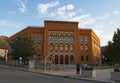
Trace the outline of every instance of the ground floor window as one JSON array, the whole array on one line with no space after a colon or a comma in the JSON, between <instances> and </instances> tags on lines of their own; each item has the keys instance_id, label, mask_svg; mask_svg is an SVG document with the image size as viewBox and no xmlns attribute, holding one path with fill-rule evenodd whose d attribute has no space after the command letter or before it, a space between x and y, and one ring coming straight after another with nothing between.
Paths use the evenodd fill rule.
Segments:
<instances>
[{"instance_id":1,"label":"ground floor window","mask_svg":"<svg viewBox=\"0 0 120 83\"><path fill-rule=\"evenodd\" d=\"M72 54L70 57L70 62L74 62L74 56Z\"/></svg>"},{"instance_id":2,"label":"ground floor window","mask_svg":"<svg viewBox=\"0 0 120 83\"><path fill-rule=\"evenodd\" d=\"M68 64L68 55L66 55L65 58L65 64Z\"/></svg>"},{"instance_id":3,"label":"ground floor window","mask_svg":"<svg viewBox=\"0 0 120 83\"><path fill-rule=\"evenodd\" d=\"M58 55L55 55L55 64L58 64Z\"/></svg>"},{"instance_id":4,"label":"ground floor window","mask_svg":"<svg viewBox=\"0 0 120 83\"><path fill-rule=\"evenodd\" d=\"M60 64L63 64L63 55L61 55L60 58Z\"/></svg>"}]
</instances>

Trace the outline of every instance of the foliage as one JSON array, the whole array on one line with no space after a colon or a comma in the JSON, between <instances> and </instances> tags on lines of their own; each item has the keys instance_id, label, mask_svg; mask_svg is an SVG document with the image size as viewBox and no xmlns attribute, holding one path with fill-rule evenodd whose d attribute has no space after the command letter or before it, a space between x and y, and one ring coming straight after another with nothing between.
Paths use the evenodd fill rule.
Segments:
<instances>
[{"instance_id":1,"label":"foliage","mask_svg":"<svg viewBox=\"0 0 120 83\"><path fill-rule=\"evenodd\" d=\"M20 58L18 57L22 57L23 60L26 60L28 56L29 57L30 57L34 55L33 44L32 40L29 39L25 37L19 37L17 38L13 41L10 43L12 49L12 53L11 54L14 60L15 59L16 60Z\"/></svg>"},{"instance_id":2,"label":"foliage","mask_svg":"<svg viewBox=\"0 0 120 83\"><path fill-rule=\"evenodd\" d=\"M114 33L112 41L109 41L107 46L105 48L104 54L107 58L108 61L112 61L114 63L120 63L120 29L117 29L116 33L115 31Z\"/></svg>"},{"instance_id":3,"label":"foliage","mask_svg":"<svg viewBox=\"0 0 120 83\"><path fill-rule=\"evenodd\" d=\"M9 37L4 36L0 36L0 47L9 47L8 38Z\"/></svg>"},{"instance_id":4,"label":"foliage","mask_svg":"<svg viewBox=\"0 0 120 83\"><path fill-rule=\"evenodd\" d=\"M94 67L86 67L85 70L94 70Z\"/></svg>"},{"instance_id":5,"label":"foliage","mask_svg":"<svg viewBox=\"0 0 120 83\"><path fill-rule=\"evenodd\" d=\"M120 69L119 68L115 68L114 71L115 72L120 72Z\"/></svg>"},{"instance_id":6,"label":"foliage","mask_svg":"<svg viewBox=\"0 0 120 83\"><path fill-rule=\"evenodd\" d=\"M5 58L0 56L0 63L1 63L5 62Z\"/></svg>"}]
</instances>

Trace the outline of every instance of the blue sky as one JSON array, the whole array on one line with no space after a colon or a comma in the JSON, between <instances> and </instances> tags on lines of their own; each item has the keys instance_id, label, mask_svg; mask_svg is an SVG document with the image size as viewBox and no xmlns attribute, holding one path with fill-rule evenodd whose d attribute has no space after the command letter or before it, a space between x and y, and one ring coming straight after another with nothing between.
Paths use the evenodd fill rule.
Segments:
<instances>
[{"instance_id":1,"label":"blue sky","mask_svg":"<svg viewBox=\"0 0 120 83\"><path fill-rule=\"evenodd\" d=\"M75 21L79 22L79 28L91 28L97 35L100 38L101 42L101 46L107 45L108 40L112 40L112 37L114 33L120 26L120 4L120 0L0 0L0 35L4 35L9 37L12 35L28 26L44 26L44 20L50 20L69 21Z\"/></svg>"}]
</instances>

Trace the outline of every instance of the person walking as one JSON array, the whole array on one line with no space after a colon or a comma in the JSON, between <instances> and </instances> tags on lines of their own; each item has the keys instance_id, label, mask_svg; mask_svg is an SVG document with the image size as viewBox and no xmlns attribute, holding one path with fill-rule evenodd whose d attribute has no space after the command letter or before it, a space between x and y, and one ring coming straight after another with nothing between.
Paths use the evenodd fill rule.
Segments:
<instances>
[{"instance_id":1,"label":"person walking","mask_svg":"<svg viewBox=\"0 0 120 83\"><path fill-rule=\"evenodd\" d=\"M76 75L80 75L80 64L78 62L76 65Z\"/></svg>"}]
</instances>

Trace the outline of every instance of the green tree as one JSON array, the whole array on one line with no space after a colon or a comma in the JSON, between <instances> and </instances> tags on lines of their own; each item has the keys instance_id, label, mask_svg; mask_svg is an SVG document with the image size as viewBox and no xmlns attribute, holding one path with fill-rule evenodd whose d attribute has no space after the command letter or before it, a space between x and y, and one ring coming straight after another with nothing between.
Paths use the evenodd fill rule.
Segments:
<instances>
[{"instance_id":1,"label":"green tree","mask_svg":"<svg viewBox=\"0 0 120 83\"><path fill-rule=\"evenodd\" d=\"M29 39L25 37L19 37L17 38L13 41L10 43L12 49L12 53L11 54L13 59L18 60L20 56L21 57L22 57L23 62L24 61L27 60L27 57L32 57L34 55L33 44L32 40Z\"/></svg>"},{"instance_id":2,"label":"green tree","mask_svg":"<svg viewBox=\"0 0 120 83\"><path fill-rule=\"evenodd\" d=\"M113 36L112 41L109 41L107 47L106 45L104 53L105 55L108 59L109 60L113 62L114 63L120 63L120 29L117 29L117 31L115 31Z\"/></svg>"}]
</instances>

